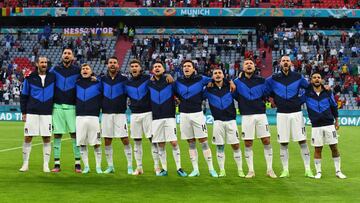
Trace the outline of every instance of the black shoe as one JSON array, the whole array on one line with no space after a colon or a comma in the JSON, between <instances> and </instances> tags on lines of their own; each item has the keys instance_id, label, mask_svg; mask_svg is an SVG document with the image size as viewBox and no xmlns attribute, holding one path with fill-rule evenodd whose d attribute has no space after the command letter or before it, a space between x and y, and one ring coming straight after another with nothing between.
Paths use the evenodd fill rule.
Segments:
<instances>
[{"instance_id":1,"label":"black shoe","mask_svg":"<svg viewBox=\"0 0 360 203\"><path fill-rule=\"evenodd\" d=\"M81 173L82 172L81 169L81 165L79 164L75 164L75 172L77 173Z\"/></svg>"},{"instance_id":2,"label":"black shoe","mask_svg":"<svg viewBox=\"0 0 360 203\"><path fill-rule=\"evenodd\" d=\"M54 168L50 171L56 173L57 173L61 171L60 164L55 164Z\"/></svg>"}]
</instances>

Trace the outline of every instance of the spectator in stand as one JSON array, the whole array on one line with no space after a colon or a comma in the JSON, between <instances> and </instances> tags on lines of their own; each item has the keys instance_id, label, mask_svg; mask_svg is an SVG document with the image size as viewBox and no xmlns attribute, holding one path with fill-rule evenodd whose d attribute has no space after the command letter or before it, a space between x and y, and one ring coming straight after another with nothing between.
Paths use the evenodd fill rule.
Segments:
<instances>
[{"instance_id":1,"label":"spectator in stand","mask_svg":"<svg viewBox=\"0 0 360 203\"><path fill-rule=\"evenodd\" d=\"M9 91L6 91L3 95L4 103L5 105L9 105L10 100L10 96L11 96Z\"/></svg>"},{"instance_id":2,"label":"spectator in stand","mask_svg":"<svg viewBox=\"0 0 360 203\"><path fill-rule=\"evenodd\" d=\"M253 35L252 31L249 31L248 33L248 37L247 41L251 43L251 47L253 43Z\"/></svg>"},{"instance_id":3,"label":"spectator in stand","mask_svg":"<svg viewBox=\"0 0 360 203\"><path fill-rule=\"evenodd\" d=\"M3 100L3 96L5 92L4 93L3 84L0 80L0 104L2 104Z\"/></svg>"},{"instance_id":4,"label":"spectator in stand","mask_svg":"<svg viewBox=\"0 0 360 203\"><path fill-rule=\"evenodd\" d=\"M335 80L331 75L329 79L328 77L328 84L331 88L334 87L334 82Z\"/></svg>"},{"instance_id":5,"label":"spectator in stand","mask_svg":"<svg viewBox=\"0 0 360 203\"><path fill-rule=\"evenodd\" d=\"M333 47L330 51L330 56L335 56L336 58L337 54L337 50L334 48Z\"/></svg>"},{"instance_id":6,"label":"spectator in stand","mask_svg":"<svg viewBox=\"0 0 360 203\"><path fill-rule=\"evenodd\" d=\"M338 56L340 60L344 55L344 46L341 46L338 52Z\"/></svg>"},{"instance_id":7,"label":"spectator in stand","mask_svg":"<svg viewBox=\"0 0 360 203\"><path fill-rule=\"evenodd\" d=\"M9 50L5 49L3 53L3 57L2 55L3 60L10 60L10 56L9 58L10 53Z\"/></svg>"},{"instance_id":8,"label":"spectator in stand","mask_svg":"<svg viewBox=\"0 0 360 203\"><path fill-rule=\"evenodd\" d=\"M125 38L126 40L127 38L129 29L128 28L125 24L123 30L123 35Z\"/></svg>"},{"instance_id":9,"label":"spectator in stand","mask_svg":"<svg viewBox=\"0 0 360 203\"><path fill-rule=\"evenodd\" d=\"M21 43L18 48L18 52L24 52L25 50L25 49Z\"/></svg>"},{"instance_id":10,"label":"spectator in stand","mask_svg":"<svg viewBox=\"0 0 360 203\"><path fill-rule=\"evenodd\" d=\"M100 60L105 63L106 66L106 58L107 60L106 51L106 47L102 44L101 43L100 52Z\"/></svg>"},{"instance_id":11,"label":"spectator in stand","mask_svg":"<svg viewBox=\"0 0 360 203\"><path fill-rule=\"evenodd\" d=\"M340 85L339 82L336 82L333 90L334 92L334 94L338 94L342 93L342 90Z\"/></svg>"},{"instance_id":12,"label":"spectator in stand","mask_svg":"<svg viewBox=\"0 0 360 203\"><path fill-rule=\"evenodd\" d=\"M51 38L52 38L53 44L55 46L59 46L59 34L58 33L54 33Z\"/></svg>"},{"instance_id":13,"label":"spectator in stand","mask_svg":"<svg viewBox=\"0 0 360 203\"><path fill-rule=\"evenodd\" d=\"M343 105L342 107L343 103L342 98L339 98L337 101L337 105L338 109L342 109Z\"/></svg>"},{"instance_id":14,"label":"spectator in stand","mask_svg":"<svg viewBox=\"0 0 360 203\"><path fill-rule=\"evenodd\" d=\"M75 44L77 48L78 47L82 46L82 41L80 37L79 37L75 40Z\"/></svg>"},{"instance_id":15,"label":"spectator in stand","mask_svg":"<svg viewBox=\"0 0 360 203\"><path fill-rule=\"evenodd\" d=\"M16 102L20 102L20 90L18 86L14 86L13 89L12 93L13 95L13 101Z\"/></svg>"},{"instance_id":16,"label":"spectator in stand","mask_svg":"<svg viewBox=\"0 0 360 203\"><path fill-rule=\"evenodd\" d=\"M352 88L353 96L353 97L357 97L358 95L359 88L357 83L355 82L353 85L353 90Z\"/></svg>"},{"instance_id":17,"label":"spectator in stand","mask_svg":"<svg viewBox=\"0 0 360 203\"><path fill-rule=\"evenodd\" d=\"M347 34L344 30L341 34L340 39L341 43L344 44L346 43Z\"/></svg>"},{"instance_id":18,"label":"spectator in stand","mask_svg":"<svg viewBox=\"0 0 360 203\"><path fill-rule=\"evenodd\" d=\"M349 73L347 64L343 64L341 67L341 76L342 80L344 80L346 75L350 74Z\"/></svg>"},{"instance_id":19,"label":"spectator in stand","mask_svg":"<svg viewBox=\"0 0 360 203\"><path fill-rule=\"evenodd\" d=\"M3 65L4 59L3 60L3 55L0 55L0 69Z\"/></svg>"},{"instance_id":20,"label":"spectator in stand","mask_svg":"<svg viewBox=\"0 0 360 203\"><path fill-rule=\"evenodd\" d=\"M134 28L130 28L128 32L129 40L132 41L133 41L135 35L135 31Z\"/></svg>"},{"instance_id":21,"label":"spectator in stand","mask_svg":"<svg viewBox=\"0 0 360 203\"><path fill-rule=\"evenodd\" d=\"M11 38L7 38L5 44L5 49L9 51L11 50L12 46L11 45L12 41Z\"/></svg>"},{"instance_id":22,"label":"spectator in stand","mask_svg":"<svg viewBox=\"0 0 360 203\"><path fill-rule=\"evenodd\" d=\"M76 50L76 60L79 61L82 65L83 61L83 50L82 46L78 46Z\"/></svg>"},{"instance_id":23,"label":"spectator in stand","mask_svg":"<svg viewBox=\"0 0 360 203\"><path fill-rule=\"evenodd\" d=\"M358 47L354 45L354 46L351 47L351 57L357 57L358 53Z\"/></svg>"},{"instance_id":24,"label":"spectator in stand","mask_svg":"<svg viewBox=\"0 0 360 203\"><path fill-rule=\"evenodd\" d=\"M118 34L117 38L119 38L123 33L125 24L124 26L124 24L121 20L118 25Z\"/></svg>"},{"instance_id":25,"label":"spectator in stand","mask_svg":"<svg viewBox=\"0 0 360 203\"><path fill-rule=\"evenodd\" d=\"M2 85L3 83L4 85L8 76L8 73L6 68L2 68L1 72L0 73Z\"/></svg>"}]
</instances>

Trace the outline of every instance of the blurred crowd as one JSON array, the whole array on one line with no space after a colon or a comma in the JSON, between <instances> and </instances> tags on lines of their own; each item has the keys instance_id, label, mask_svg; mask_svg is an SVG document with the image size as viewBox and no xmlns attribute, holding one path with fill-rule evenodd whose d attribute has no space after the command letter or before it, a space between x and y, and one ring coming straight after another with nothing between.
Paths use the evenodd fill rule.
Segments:
<instances>
[{"instance_id":1,"label":"blurred crowd","mask_svg":"<svg viewBox=\"0 0 360 203\"><path fill-rule=\"evenodd\" d=\"M325 8L348 9L360 8L360 0L351 1L351 0L336 1L336 2L329 0L322 1L318 0L311 0L310 2L301 0L286 0L282 1L276 0L137 0L133 1L119 0L4 0L0 5L3 7L61 7L69 8L67 7L126 7L133 4L125 4L131 2L135 2L134 6L143 7L214 7L218 8L225 7L241 8L258 7L291 8Z\"/></svg>"},{"instance_id":2,"label":"blurred crowd","mask_svg":"<svg viewBox=\"0 0 360 203\"><path fill-rule=\"evenodd\" d=\"M262 24L257 25L255 30L230 36L226 35L155 35L139 37L135 35L135 29L121 23L114 29L114 35L131 42L131 58L136 58L142 61L144 70L151 73L150 67L156 61L162 61L165 65L166 70L176 78L182 76L181 64L184 59L191 59L196 65L198 73L210 76L214 68L222 68L227 78L232 79L236 78L242 69L242 59L253 59L257 69L257 74L261 74L262 70L272 66L272 72L280 71L278 58L283 55L289 55L293 63L292 70L302 73L307 80L313 71L320 72L328 85L332 87L341 108L349 103L348 99L345 94L355 97L359 107L360 103L359 87L360 81L360 25L357 21L350 30L343 31L333 28L335 32L342 32L339 36L327 35L318 28L316 22L306 25L300 20L296 25L290 26L284 21L271 32ZM36 36L20 32L16 35L7 34L0 38L0 59L1 75L0 84L0 102L18 101L22 79L32 71L31 67L20 68L16 62L10 58L10 51L24 52L26 48L22 43L26 41L37 40L31 51L30 59L33 67L36 58L39 54L41 49L47 49L52 46L61 47L69 47L73 49L78 63L96 60L106 61L106 52L108 48L103 42L100 32L95 35L85 34L79 37L65 37L61 34L52 32L51 26L46 26L43 32ZM265 60L268 55L273 55L273 64L268 64ZM49 61L49 67L58 62ZM4 61L11 61L8 65L4 66ZM224 58L231 58L231 60L224 60Z\"/></svg>"}]
</instances>

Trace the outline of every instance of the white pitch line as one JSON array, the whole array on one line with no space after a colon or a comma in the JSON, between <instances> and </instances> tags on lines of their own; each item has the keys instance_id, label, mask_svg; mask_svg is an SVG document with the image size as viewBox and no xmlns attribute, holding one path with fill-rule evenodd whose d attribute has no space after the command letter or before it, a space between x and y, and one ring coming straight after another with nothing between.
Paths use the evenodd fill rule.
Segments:
<instances>
[{"instance_id":1,"label":"white pitch line","mask_svg":"<svg viewBox=\"0 0 360 203\"><path fill-rule=\"evenodd\" d=\"M0 150L0 154L2 152L12 151L13 150L22 149L22 145L21 147L17 147L5 149ZM39 143L33 144L30 146L34 146L43 145L43 142ZM70 140L72 138L64 138L66 139L61 139L65 141L67 140ZM51 143L53 142L52 140Z\"/></svg>"}]
</instances>

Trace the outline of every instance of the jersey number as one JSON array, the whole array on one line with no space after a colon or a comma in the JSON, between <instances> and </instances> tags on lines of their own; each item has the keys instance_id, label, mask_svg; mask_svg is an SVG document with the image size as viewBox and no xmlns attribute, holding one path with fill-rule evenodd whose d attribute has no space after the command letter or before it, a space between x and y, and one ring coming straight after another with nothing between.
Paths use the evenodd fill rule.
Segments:
<instances>
[{"instance_id":1,"label":"jersey number","mask_svg":"<svg viewBox=\"0 0 360 203\"><path fill-rule=\"evenodd\" d=\"M206 133L207 133L207 129L206 124L204 125L202 125L202 131Z\"/></svg>"}]
</instances>

